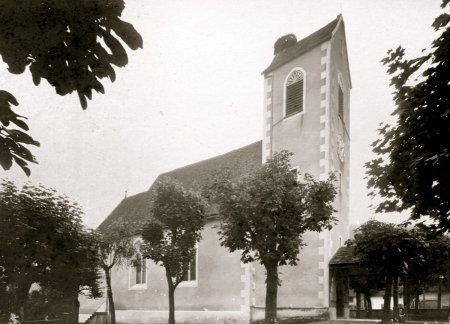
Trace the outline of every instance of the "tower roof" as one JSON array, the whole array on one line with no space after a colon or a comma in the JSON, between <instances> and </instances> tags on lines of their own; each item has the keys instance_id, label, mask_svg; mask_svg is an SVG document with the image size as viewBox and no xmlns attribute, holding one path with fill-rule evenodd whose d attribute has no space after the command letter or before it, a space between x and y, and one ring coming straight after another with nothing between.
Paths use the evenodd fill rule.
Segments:
<instances>
[{"instance_id":1,"label":"tower roof","mask_svg":"<svg viewBox=\"0 0 450 324\"><path fill-rule=\"evenodd\" d=\"M343 16L339 15L335 19L326 25L310 35L300 40L295 44L275 54L275 55L271 63L262 73L263 75L268 73L274 70L280 66L288 62L305 53L315 47L328 40L332 37L334 31L338 25L342 17Z\"/></svg>"}]
</instances>

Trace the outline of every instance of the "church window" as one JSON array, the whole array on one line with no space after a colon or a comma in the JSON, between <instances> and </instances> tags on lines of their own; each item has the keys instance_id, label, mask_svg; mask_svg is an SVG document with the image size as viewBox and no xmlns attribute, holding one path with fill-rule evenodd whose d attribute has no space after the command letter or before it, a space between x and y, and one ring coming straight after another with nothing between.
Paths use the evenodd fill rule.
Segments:
<instances>
[{"instance_id":1,"label":"church window","mask_svg":"<svg viewBox=\"0 0 450 324\"><path fill-rule=\"evenodd\" d=\"M188 268L184 272L182 281L192 281L196 280L196 260L195 256L192 261L188 264Z\"/></svg>"},{"instance_id":2,"label":"church window","mask_svg":"<svg viewBox=\"0 0 450 324\"><path fill-rule=\"evenodd\" d=\"M146 282L146 261L139 252L136 257L135 268L135 283L138 284L145 284Z\"/></svg>"},{"instance_id":3,"label":"church window","mask_svg":"<svg viewBox=\"0 0 450 324\"><path fill-rule=\"evenodd\" d=\"M198 245L196 248L196 253L192 260L189 263L187 269L185 269L182 280L179 285L179 287L196 287L197 285L198 275L198 269L197 265L198 261Z\"/></svg>"},{"instance_id":4,"label":"church window","mask_svg":"<svg viewBox=\"0 0 450 324\"><path fill-rule=\"evenodd\" d=\"M130 289L147 289L147 263L140 250L141 241L137 241L134 246L136 251L137 251L134 257L132 264L130 268L129 281L129 285Z\"/></svg>"},{"instance_id":5,"label":"church window","mask_svg":"<svg viewBox=\"0 0 450 324\"><path fill-rule=\"evenodd\" d=\"M304 111L304 98L305 90L304 92L305 80L305 76L304 72L300 69L296 67L289 75L286 80L285 85L285 118Z\"/></svg>"}]
</instances>

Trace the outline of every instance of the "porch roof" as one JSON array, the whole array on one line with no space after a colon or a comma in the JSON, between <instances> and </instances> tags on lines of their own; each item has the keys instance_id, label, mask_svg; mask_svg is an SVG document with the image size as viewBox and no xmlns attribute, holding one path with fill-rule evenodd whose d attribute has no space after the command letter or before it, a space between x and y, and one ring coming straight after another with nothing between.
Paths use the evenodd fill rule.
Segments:
<instances>
[{"instance_id":1,"label":"porch roof","mask_svg":"<svg viewBox=\"0 0 450 324\"><path fill-rule=\"evenodd\" d=\"M343 246L338 249L329 262L330 267L331 266L338 266L347 265L358 264L359 260L355 253L354 247L350 246Z\"/></svg>"}]
</instances>

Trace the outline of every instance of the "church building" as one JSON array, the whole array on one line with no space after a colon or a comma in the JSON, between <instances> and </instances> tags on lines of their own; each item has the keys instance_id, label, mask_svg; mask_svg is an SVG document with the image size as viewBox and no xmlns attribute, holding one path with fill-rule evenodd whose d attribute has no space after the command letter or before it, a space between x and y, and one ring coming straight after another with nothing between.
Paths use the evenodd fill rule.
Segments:
<instances>
[{"instance_id":1,"label":"church building","mask_svg":"<svg viewBox=\"0 0 450 324\"><path fill-rule=\"evenodd\" d=\"M349 108L351 83L343 18L340 14L336 19L307 37L298 41L294 35L286 35L276 42L273 60L262 73L264 85L263 128L262 140L222 155L196 163L162 174L147 191L123 199L98 228L105 231L115 222L126 220L130 226L144 222L148 219L156 182L165 177L170 177L187 188L198 189L205 185L213 173L223 168L229 169L235 178L261 166L275 152L287 150L293 153L291 164L302 173L309 173L317 179L325 180L332 171L337 177L337 195L335 201L336 216L339 222L332 230L319 233L309 232L304 236L306 245L300 253L298 266L280 266L282 284L278 292L278 317L305 316L322 316L334 318L348 314L348 307L342 302L329 271L329 262L338 249L349 238ZM175 291L175 316L178 323L247 323L264 318L265 294L265 269L258 263L242 264L239 253L231 253L220 245L217 227L220 221L220 216L211 211L198 246L196 259L192 261L183 281ZM119 267L111 272L117 323L167 323L168 313L167 285L164 268L138 256L139 262L129 267ZM142 241L137 235L135 242L137 248Z\"/></svg>"}]
</instances>

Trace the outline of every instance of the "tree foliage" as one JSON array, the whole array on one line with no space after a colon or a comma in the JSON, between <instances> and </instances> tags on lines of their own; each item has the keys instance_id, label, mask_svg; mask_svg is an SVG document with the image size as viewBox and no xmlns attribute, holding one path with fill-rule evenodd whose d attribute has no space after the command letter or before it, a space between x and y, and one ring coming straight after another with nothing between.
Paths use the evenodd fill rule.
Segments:
<instances>
[{"instance_id":1,"label":"tree foliage","mask_svg":"<svg viewBox=\"0 0 450 324\"><path fill-rule=\"evenodd\" d=\"M404 227L400 227L394 224L381 222L374 220L370 220L356 229L354 233L354 239L347 241L347 245L355 247L355 252L359 259L362 265L368 272L384 279L384 317L387 321L390 316L391 294L393 285L398 291L398 278L407 271L409 262L416 260L424 255L424 247L423 242L416 237ZM398 296L397 294L394 299Z\"/></svg>"},{"instance_id":2,"label":"tree foliage","mask_svg":"<svg viewBox=\"0 0 450 324\"><path fill-rule=\"evenodd\" d=\"M348 241L347 244L355 247L355 252L363 264L385 275L398 275L405 271L407 266L407 262L411 260L418 255L425 256L424 245L424 239L422 235L406 228L392 223L386 223L375 220L370 220L356 229L354 233L354 239Z\"/></svg>"},{"instance_id":3,"label":"tree foliage","mask_svg":"<svg viewBox=\"0 0 450 324\"><path fill-rule=\"evenodd\" d=\"M396 124L382 124L379 130L379 139L372 144L374 153L379 156L366 164L369 187L373 196L378 195L384 200L377 206L377 212L385 212L411 210L411 218L416 220L426 215L437 221L437 228L444 230L450 230L450 173L448 172L450 163L450 94L448 87L450 80L450 15L448 11L448 0L443 0L442 5L444 11L433 23L434 28L439 35L432 44L431 51L413 59L405 59L405 49L401 47L389 51L388 56L381 61L388 67L388 72L391 76L391 84L394 88L394 99L396 107L393 114L397 119Z\"/></svg>"},{"instance_id":4,"label":"tree foliage","mask_svg":"<svg viewBox=\"0 0 450 324\"><path fill-rule=\"evenodd\" d=\"M36 141L26 133L29 129L24 117L17 114L13 111L11 105L17 106L18 103L15 97L7 91L0 90L0 164L4 170L9 170L14 162L29 176L30 174L30 170L28 166L28 162L36 163L35 157L33 155L25 145L30 145L39 146L39 142ZM10 127L13 123L16 127L12 128Z\"/></svg>"},{"instance_id":5,"label":"tree foliage","mask_svg":"<svg viewBox=\"0 0 450 324\"><path fill-rule=\"evenodd\" d=\"M419 234L425 239L425 251L422 259L409 263L410 265L407 271L408 286L411 293L417 295L421 294L429 288L443 284L448 286L450 283L450 238L444 235L436 235L426 230L420 229Z\"/></svg>"},{"instance_id":6,"label":"tree foliage","mask_svg":"<svg viewBox=\"0 0 450 324\"><path fill-rule=\"evenodd\" d=\"M385 297L384 308L386 320L389 316L392 287L394 290L394 312L396 310L398 299L398 283L401 282L406 288L405 303L408 308L409 294L419 294L429 287L437 284L442 277L447 275L450 258L450 238L440 235L432 235L428 232L420 228L408 228L390 223L386 223L374 220L370 220L359 227L355 230L354 239L347 241L348 246L355 246L355 252L360 262L362 267L366 269L369 276L374 276L384 283ZM369 282L374 288L379 287L377 282Z\"/></svg>"},{"instance_id":7,"label":"tree foliage","mask_svg":"<svg viewBox=\"0 0 450 324\"><path fill-rule=\"evenodd\" d=\"M282 151L271 158L259 169L235 181L225 175L217 180L214 186L215 196L215 201L218 205L221 218L220 232L221 240L221 245L226 247L232 252L241 251L241 260L245 263L256 261L260 262L267 270L266 313L266 321L270 322L276 319L276 303L277 287L279 283L278 272L278 265L296 265L299 260L299 252L304 243L302 236L306 231L319 231L330 229L337 220L333 215L333 201L336 194L332 176L326 181L315 181L312 176L305 174L303 181L298 181L298 174L293 172L289 161L292 154L286 151Z\"/></svg>"},{"instance_id":8,"label":"tree foliage","mask_svg":"<svg viewBox=\"0 0 450 324\"><path fill-rule=\"evenodd\" d=\"M114 67L124 67L128 62L128 57L123 44L134 50L143 47L142 38L132 25L120 18L125 7L124 0L19 0L15 1L0 0L0 54L8 67L8 71L15 74L22 74L28 67L35 85L39 85L42 79L47 80L49 84L55 88L57 94L64 96L75 91L78 95L82 108L87 109L87 99L92 99L92 91L105 93L101 80L105 78L115 81L116 77ZM1 138L0 156L1 166L7 170L13 160L29 175L25 161L34 162L34 158L22 148L17 146L23 144L37 144L30 136L25 137L23 132L10 134L3 127L1 131L9 135L5 139ZM3 91L0 95L0 120L5 127L9 120L24 130L28 130L26 124L19 119L19 125L16 121L18 116L6 107L5 100L17 106L17 102L10 93ZM21 159L13 158L18 155Z\"/></svg>"},{"instance_id":9,"label":"tree foliage","mask_svg":"<svg viewBox=\"0 0 450 324\"><path fill-rule=\"evenodd\" d=\"M85 291L94 297L101 296L100 285L98 246L94 233L84 230L81 221L82 212L77 204L70 201L67 197L59 195L54 190L28 184L19 189L11 181L3 181L0 185L0 286L2 293L10 295L6 303L3 307L23 316L23 306L27 300L30 287L34 283L63 292L66 296L72 298L74 308L73 317L78 316L77 309L77 301L78 293Z\"/></svg>"},{"instance_id":10,"label":"tree foliage","mask_svg":"<svg viewBox=\"0 0 450 324\"><path fill-rule=\"evenodd\" d=\"M174 291L183 279L184 273L188 270L189 264L196 255L196 244L201 240L201 232L205 223L207 204L201 196L194 192L187 190L177 183L169 179L165 179L158 183L149 222L145 226L142 232L142 236L145 244L142 246L143 256L152 260L165 268L169 291L169 324L175 323L174 310Z\"/></svg>"}]
</instances>

